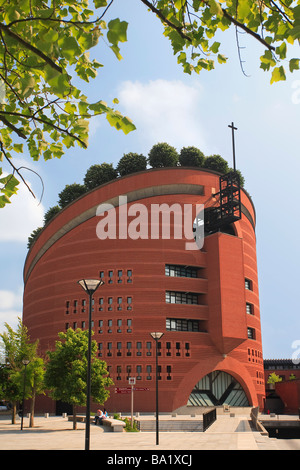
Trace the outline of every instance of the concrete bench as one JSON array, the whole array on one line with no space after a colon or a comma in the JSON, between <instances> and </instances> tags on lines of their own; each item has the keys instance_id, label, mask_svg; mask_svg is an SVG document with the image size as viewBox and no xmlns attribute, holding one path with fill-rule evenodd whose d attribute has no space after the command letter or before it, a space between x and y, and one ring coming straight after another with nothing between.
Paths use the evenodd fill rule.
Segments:
<instances>
[{"instance_id":1,"label":"concrete bench","mask_svg":"<svg viewBox=\"0 0 300 470\"><path fill-rule=\"evenodd\" d=\"M125 427L125 422L116 419L110 418L105 418L107 419L103 419L102 422L103 426L108 426L111 428L112 432L123 432L123 431Z\"/></svg>"},{"instance_id":2,"label":"concrete bench","mask_svg":"<svg viewBox=\"0 0 300 470\"><path fill-rule=\"evenodd\" d=\"M109 427L112 432L123 432L125 426L125 422L115 419L111 418L107 418L102 420L102 424L105 426ZM80 415L76 417L77 422L85 422L86 418ZM90 423L94 423L95 419L95 417L91 416L90 419ZM68 419L69 421L73 421L73 416L69 414Z\"/></svg>"}]
</instances>

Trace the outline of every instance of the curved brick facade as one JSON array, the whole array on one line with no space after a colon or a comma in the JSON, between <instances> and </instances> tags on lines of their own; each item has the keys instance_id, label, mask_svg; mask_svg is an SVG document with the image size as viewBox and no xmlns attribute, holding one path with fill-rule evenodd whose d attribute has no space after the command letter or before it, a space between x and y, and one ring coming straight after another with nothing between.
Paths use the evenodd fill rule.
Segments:
<instances>
[{"instance_id":1,"label":"curved brick facade","mask_svg":"<svg viewBox=\"0 0 300 470\"><path fill-rule=\"evenodd\" d=\"M194 168L171 168L145 171L115 180L88 193L61 211L43 230L29 252L24 266L24 303L23 320L32 339L39 339L42 352L53 347L58 332L70 327L88 328L88 298L77 283L78 279L104 277L105 284L95 292L93 312L93 338L98 344L98 355L106 361L116 387L128 387L128 376L137 378L137 387L149 389L134 392L135 411L153 411L155 407L155 345L150 336L151 331L163 331L159 352L160 378L160 411L171 411L186 405L196 384L207 375L215 371L225 372L235 379L242 388L250 406L263 406L264 394L264 381L257 272L255 228L255 210L247 193L241 190L243 218L234 224L235 235L220 232L207 236L201 250L186 250L186 239L150 238L151 229L150 225L138 227L138 212L132 213L128 221L134 221L135 234L139 230L143 237L148 229L148 239L99 239L96 234L97 225L104 217L95 215L99 204L114 204L118 233L124 233L124 227L118 226L119 214L124 209L118 196L127 196L127 210L135 204L142 204L141 211L146 207L150 215L153 204L176 204L179 209L187 205L203 204L207 207L217 203L216 193L219 185L219 174ZM113 387L106 407L111 411L130 411L130 395L115 393ZM46 410L55 411L55 405L49 399ZM174 220L171 216L171 235Z\"/></svg>"}]
</instances>

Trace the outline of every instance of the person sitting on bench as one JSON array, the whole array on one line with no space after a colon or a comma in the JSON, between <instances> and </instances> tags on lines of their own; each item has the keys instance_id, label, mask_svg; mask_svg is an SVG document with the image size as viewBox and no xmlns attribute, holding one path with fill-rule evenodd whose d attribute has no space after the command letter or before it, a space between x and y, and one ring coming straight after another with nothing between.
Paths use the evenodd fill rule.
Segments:
<instances>
[{"instance_id":1,"label":"person sitting on bench","mask_svg":"<svg viewBox=\"0 0 300 470\"><path fill-rule=\"evenodd\" d=\"M100 425L101 423L103 418L103 414L102 410L98 409L96 414L95 417L95 425L99 424L97 423L99 422Z\"/></svg>"}]
</instances>

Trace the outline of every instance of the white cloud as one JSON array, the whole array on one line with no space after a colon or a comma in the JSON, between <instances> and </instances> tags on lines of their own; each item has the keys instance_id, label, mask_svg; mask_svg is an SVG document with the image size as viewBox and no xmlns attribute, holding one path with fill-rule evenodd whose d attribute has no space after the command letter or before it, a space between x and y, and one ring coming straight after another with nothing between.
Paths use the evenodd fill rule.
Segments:
<instances>
[{"instance_id":1,"label":"white cloud","mask_svg":"<svg viewBox=\"0 0 300 470\"><path fill-rule=\"evenodd\" d=\"M4 324L6 323L10 326L15 330L18 324L18 317L22 318L22 302L23 288L19 287L15 292L8 290L0 290L0 333L6 331Z\"/></svg>"},{"instance_id":2,"label":"white cloud","mask_svg":"<svg viewBox=\"0 0 300 470\"><path fill-rule=\"evenodd\" d=\"M200 116L203 115L201 107L201 98L203 95L203 90L199 83L187 85L180 81L170 81L159 79L160 80L150 81L146 83L126 81L121 86L118 95L123 112L130 116L136 126L140 139L152 146L155 143L162 142L166 142L176 147L178 150L184 146L189 146L193 145L203 150L206 145L205 138Z\"/></svg>"},{"instance_id":3,"label":"white cloud","mask_svg":"<svg viewBox=\"0 0 300 470\"><path fill-rule=\"evenodd\" d=\"M6 205L4 208L0 209L0 242L27 242L29 234L39 226L43 225L44 209L41 203L40 205L37 197L36 200L21 181L17 194L12 196L11 203Z\"/></svg>"}]
</instances>

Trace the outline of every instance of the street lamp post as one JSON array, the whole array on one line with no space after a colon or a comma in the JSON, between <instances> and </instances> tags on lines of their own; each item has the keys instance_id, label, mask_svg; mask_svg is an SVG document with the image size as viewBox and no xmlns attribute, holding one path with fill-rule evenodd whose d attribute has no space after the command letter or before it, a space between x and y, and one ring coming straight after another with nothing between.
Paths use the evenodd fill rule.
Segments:
<instances>
[{"instance_id":1,"label":"street lamp post","mask_svg":"<svg viewBox=\"0 0 300 470\"><path fill-rule=\"evenodd\" d=\"M159 443L159 408L158 389L158 340L162 337L164 333L158 332L153 332L149 334L151 335L151 337L155 340L156 346L156 354L155 352L156 358L156 445L160 444Z\"/></svg>"},{"instance_id":2,"label":"street lamp post","mask_svg":"<svg viewBox=\"0 0 300 470\"><path fill-rule=\"evenodd\" d=\"M91 330L92 308L92 297L98 287L103 285L105 283L101 280L93 279L83 279L78 281L78 282L84 290L89 296L89 318L88 341L88 354L87 377L87 388L86 411L86 417L85 440L85 450L89 450L90 438L90 406L91 384Z\"/></svg>"},{"instance_id":3,"label":"street lamp post","mask_svg":"<svg viewBox=\"0 0 300 470\"><path fill-rule=\"evenodd\" d=\"M30 361L26 359L23 359L22 362L24 366L24 378L23 389L22 406L21 424L21 432L23 429L23 422L24 412L25 394L26 376L26 368Z\"/></svg>"}]
</instances>

